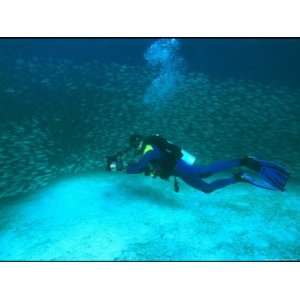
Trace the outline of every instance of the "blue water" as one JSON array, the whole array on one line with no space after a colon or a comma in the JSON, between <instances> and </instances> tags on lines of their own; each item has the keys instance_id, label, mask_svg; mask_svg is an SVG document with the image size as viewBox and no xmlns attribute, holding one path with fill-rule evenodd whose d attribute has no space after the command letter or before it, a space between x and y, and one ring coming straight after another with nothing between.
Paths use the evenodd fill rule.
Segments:
<instances>
[{"instance_id":1,"label":"blue water","mask_svg":"<svg viewBox=\"0 0 300 300\"><path fill-rule=\"evenodd\" d=\"M300 39L191 39L185 38L121 39L0 39L0 260L91 260L120 261L245 260L300 260L300 156ZM245 183L236 184L207 195L180 182L180 193L174 193L172 180L166 181L141 175L128 175L122 172L110 173L105 171L106 157L127 146L129 136L133 131L148 134L159 133L194 155L198 164L208 164L217 160L237 158L249 153L284 164L292 174L285 192L266 191ZM225 173L216 178L229 175Z\"/></svg>"},{"instance_id":2,"label":"blue water","mask_svg":"<svg viewBox=\"0 0 300 300\"><path fill-rule=\"evenodd\" d=\"M294 84L299 86L300 82L299 75L300 61L299 57L300 47L300 41L296 38L269 38L265 39L261 38L237 38L233 39L227 38L201 38L187 39L180 38L182 55L185 57L188 66L191 71L198 71L224 77L222 78L237 76L243 78L263 80L280 80L287 84ZM70 59L78 61L89 61L95 59L110 63L114 62L124 64L145 64L144 55L145 49L159 39L128 39L124 38L116 39L70 39L1 39L0 54L13 59L16 57L31 58L35 56L49 58L48 57Z\"/></svg>"}]
</instances>

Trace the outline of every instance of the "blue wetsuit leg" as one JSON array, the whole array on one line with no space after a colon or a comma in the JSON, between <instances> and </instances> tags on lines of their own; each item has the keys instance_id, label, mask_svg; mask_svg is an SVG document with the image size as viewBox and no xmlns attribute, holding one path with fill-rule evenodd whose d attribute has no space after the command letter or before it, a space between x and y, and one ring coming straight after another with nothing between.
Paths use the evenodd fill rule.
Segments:
<instances>
[{"instance_id":1,"label":"blue wetsuit leg","mask_svg":"<svg viewBox=\"0 0 300 300\"><path fill-rule=\"evenodd\" d=\"M181 160L177 161L175 169L174 175L177 176L191 186L197 189L206 193L209 193L226 186L232 184L239 182L235 177L232 177L224 179L215 180L214 182L208 183L200 178L211 176L215 173L227 170L236 167L240 166L241 164L240 160L236 159L238 160L219 161L207 166L196 166L187 164L185 161Z\"/></svg>"},{"instance_id":2,"label":"blue wetsuit leg","mask_svg":"<svg viewBox=\"0 0 300 300\"><path fill-rule=\"evenodd\" d=\"M186 163L186 162L182 160L178 160L176 166L175 171L179 174L184 174L193 176L196 175L202 177L207 177L216 173L219 172L225 171L233 168L241 166L241 162L238 158L234 160L228 160L218 161L209 165L205 166L190 165Z\"/></svg>"},{"instance_id":3,"label":"blue wetsuit leg","mask_svg":"<svg viewBox=\"0 0 300 300\"><path fill-rule=\"evenodd\" d=\"M216 180L210 183L208 183L203 180L199 177L191 176L180 176L181 179L189 185L205 193L210 193L218 189L223 188L231 184L233 184L239 182L238 180L233 177L222 179Z\"/></svg>"}]
</instances>

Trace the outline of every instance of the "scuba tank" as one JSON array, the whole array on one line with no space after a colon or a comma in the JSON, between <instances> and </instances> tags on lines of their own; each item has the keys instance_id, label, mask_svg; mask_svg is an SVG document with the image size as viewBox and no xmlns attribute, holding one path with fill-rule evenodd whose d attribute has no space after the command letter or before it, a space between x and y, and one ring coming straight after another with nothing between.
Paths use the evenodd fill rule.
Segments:
<instances>
[{"instance_id":1,"label":"scuba tank","mask_svg":"<svg viewBox=\"0 0 300 300\"><path fill-rule=\"evenodd\" d=\"M195 163L196 159L197 158L185 150L176 145L157 134L156 135L152 135L148 137L145 139L142 148L143 155L147 152L152 149L151 145L155 145L157 147L164 153L169 157L176 159L174 160L182 159L187 163L191 165Z\"/></svg>"},{"instance_id":2,"label":"scuba tank","mask_svg":"<svg viewBox=\"0 0 300 300\"><path fill-rule=\"evenodd\" d=\"M196 159L196 157L186 151L182 149L181 151L183 155L182 157L182 161L183 159L187 164L192 165L195 163Z\"/></svg>"}]
</instances>

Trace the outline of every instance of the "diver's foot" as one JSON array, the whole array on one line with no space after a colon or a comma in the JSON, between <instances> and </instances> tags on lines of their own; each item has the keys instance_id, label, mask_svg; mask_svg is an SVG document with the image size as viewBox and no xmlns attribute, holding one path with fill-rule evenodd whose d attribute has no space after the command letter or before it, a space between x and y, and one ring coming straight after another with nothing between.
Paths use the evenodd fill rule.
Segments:
<instances>
[{"instance_id":1,"label":"diver's foot","mask_svg":"<svg viewBox=\"0 0 300 300\"><path fill-rule=\"evenodd\" d=\"M245 173L241 171L238 172L234 174L233 175L236 181L239 182L246 182L245 178L244 177Z\"/></svg>"},{"instance_id":2,"label":"diver's foot","mask_svg":"<svg viewBox=\"0 0 300 300\"><path fill-rule=\"evenodd\" d=\"M244 166L254 171L259 172L261 169L261 164L255 157L251 156L247 156L241 159L241 166Z\"/></svg>"},{"instance_id":3,"label":"diver's foot","mask_svg":"<svg viewBox=\"0 0 300 300\"><path fill-rule=\"evenodd\" d=\"M278 190L284 191L289 178L290 174L287 169L274 162L263 160L259 160L254 157L248 156L241 160L241 165L246 167L252 170L257 172L257 176L266 183L272 186ZM245 173L243 177L246 181L254 183L252 179L250 175Z\"/></svg>"}]
</instances>

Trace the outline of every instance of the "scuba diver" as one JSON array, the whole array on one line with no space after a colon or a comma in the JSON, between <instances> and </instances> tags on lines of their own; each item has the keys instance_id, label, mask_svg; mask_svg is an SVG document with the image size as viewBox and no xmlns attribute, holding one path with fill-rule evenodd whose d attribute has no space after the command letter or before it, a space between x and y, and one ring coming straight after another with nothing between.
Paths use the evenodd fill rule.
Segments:
<instances>
[{"instance_id":1,"label":"scuba diver","mask_svg":"<svg viewBox=\"0 0 300 300\"><path fill-rule=\"evenodd\" d=\"M194 163L196 159L187 152L159 135L143 136L139 134L132 134L129 139L129 147L123 151L114 156L109 157L107 169L111 171L114 166L118 170L125 169L122 160L118 159L131 150L135 151L135 155L140 155L141 157L138 162L129 163L126 168L126 173L129 174L145 173L145 175L158 176L162 179L168 180L171 175L175 178L174 184L175 192L179 191L179 187L177 177L181 179L190 186L205 193L209 193L235 183L245 182L261 188L272 190L284 191L289 177L288 171L284 168L273 162L258 159L252 156L248 156L238 159L218 161L206 166L196 165ZM202 179L213 175L219 172L230 170L237 167L245 167L257 174L254 176L241 170L229 178L222 179L218 179L212 182L208 183Z\"/></svg>"}]
</instances>

